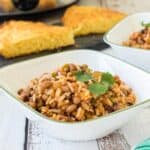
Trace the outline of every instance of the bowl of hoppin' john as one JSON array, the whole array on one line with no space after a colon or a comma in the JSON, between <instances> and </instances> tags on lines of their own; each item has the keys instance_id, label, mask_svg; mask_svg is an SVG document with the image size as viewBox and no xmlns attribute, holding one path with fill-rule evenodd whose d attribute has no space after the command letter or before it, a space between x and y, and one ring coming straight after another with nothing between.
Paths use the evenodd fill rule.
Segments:
<instances>
[{"instance_id":1,"label":"bowl of hoppin' john","mask_svg":"<svg viewBox=\"0 0 150 150\"><path fill-rule=\"evenodd\" d=\"M29 119L37 121L42 128L44 132L51 136L62 139L78 141L81 140L89 140L102 137L114 131L122 126L139 113L142 108L150 105L150 96L149 92L150 86L150 78L149 73L146 72L129 64L123 62L111 56L94 51L85 49L86 50L76 50L45 56L3 67L0 71L0 86L2 91L9 96L18 109L24 113Z\"/></svg>"}]
</instances>

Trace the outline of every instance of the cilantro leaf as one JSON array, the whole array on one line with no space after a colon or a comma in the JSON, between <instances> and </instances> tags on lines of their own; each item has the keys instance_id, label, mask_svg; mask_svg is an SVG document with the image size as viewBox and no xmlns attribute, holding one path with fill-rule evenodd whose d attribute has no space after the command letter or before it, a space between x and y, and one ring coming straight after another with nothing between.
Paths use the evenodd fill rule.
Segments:
<instances>
[{"instance_id":1,"label":"cilantro leaf","mask_svg":"<svg viewBox=\"0 0 150 150\"><path fill-rule=\"evenodd\" d=\"M108 89L108 84L102 83L96 83L98 82L90 84L88 88L90 92L96 96L99 96L106 93Z\"/></svg>"},{"instance_id":2,"label":"cilantro leaf","mask_svg":"<svg viewBox=\"0 0 150 150\"><path fill-rule=\"evenodd\" d=\"M144 23L142 20L141 24L142 26L147 28L150 27L150 23Z\"/></svg>"},{"instance_id":3,"label":"cilantro leaf","mask_svg":"<svg viewBox=\"0 0 150 150\"><path fill-rule=\"evenodd\" d=\"M75 75L77 79L78 80L84 82L88 81L92 79L92 76L89 74L82 71L79 71L75 73Z\"/></svg>"},{"instance_id":4,"label":"cilantro leaf","mask_svg":"<svg viewBox=\"0 0 150 150\"><path fill-rule=\"evenodd\" d=\"M110 73L106 72L105 74L105 71L102 75L101 82L97 82L93 80L95 79L93 79L91 74L81 71L79 71L75 73L76 79L80 81L85 82L91 80L92 80L95 82L89 85L88 86L89 91L94 95L97 96L99 96L106 93L111 85L115 82L113 77Z\"/></svg>"},{"instance_id":5,"label":"cilantro leaf","mask_svg":"<svg viewBox=\"0 0 150 150\"><path fill-rule=\"evenodd\" d=\"M112 75L113 74L111 74L107 72L102 74L101 82L104 83L104 82L108 84L109 88L114 82L114 79Z\"/></svg>"}]
</instances>

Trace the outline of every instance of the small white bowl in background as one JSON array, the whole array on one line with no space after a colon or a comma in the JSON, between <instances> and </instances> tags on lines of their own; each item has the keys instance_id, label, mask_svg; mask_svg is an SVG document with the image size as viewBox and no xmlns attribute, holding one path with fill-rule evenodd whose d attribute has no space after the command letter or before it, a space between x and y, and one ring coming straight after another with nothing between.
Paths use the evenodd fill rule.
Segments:
<instances>
[{"instance_id":1,"label":"small white bowl in background","mask_svg":"<svg viewBox=\"0 0 150 150\"><path fill-rule=\"evenodd\" d=\"M143 71L129 64L123 62L111 56L106 55L99 52L88 50L75 50L73 51L60 53L46 56L11 65L0 69L0 84L1 90L7 94L16 105L19 113L22 111L26 116L32 120L37 120L46 133L54 137L63 139L68 140L77 140L75 141L84 140L89 140L98 138L102 137L119 128L129 121L133 116L138 115L143 107L150 105L150 91L149 93L150 85L150 78L149 73ZM30 80L46 72L51 72L66 63L85 64L90 65L88 66L94 70L99 70L119 75L122 80L133 89L137 96L137 103L131 107L118 111L112 113L106 116L100 117L99 118L85 121L72 123L62 122L55 121L51 119L44 116L28 106L18 98L17 93L18 89L27 85Z\"/></svg>"},{"instance_id":2,"label":"small white bowl in background","mask_svg":"<svg viewBox=\"0 0 150 150\"><path fill-rule=\"evenodd\" d=\"M150 13L146 12L144 13L137 13L129 16L120 22L104 35L104 41L108 44L113 48L113 52L115 55L123 60L124 60L137 66L141 65L139 66L144 69L145 69L150 72L150 50L135 48L124 46L122 44L123 41L127 41L128 40L130 35L134 32L139 31L143 28L141 24L142 22L147 23L149 23L150 21Z\"/></svg>"}]
</instances>

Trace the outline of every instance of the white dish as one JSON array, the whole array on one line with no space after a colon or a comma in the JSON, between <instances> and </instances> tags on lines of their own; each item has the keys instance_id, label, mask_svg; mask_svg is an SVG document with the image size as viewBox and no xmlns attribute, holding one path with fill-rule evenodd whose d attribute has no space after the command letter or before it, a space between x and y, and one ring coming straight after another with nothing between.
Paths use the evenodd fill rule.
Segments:
<instances>
[{"instance_id":1,"label":"white dish","mask_svg":"<svg viewBox=\"0 0 150 150\"><path fill-rule=\"evenodd\" d=\"M89 140L98 138L102 137L119 128L131 119L135 115L144 107L150 105L150 91L149 93L150 85L150 77L149 73L147 73L141 70L114 58L111 56L106 55L99 52L88 50L75 50L73 51L50 55L19 63L11 65L7 67L0 69L0 84L1 88L7 95L11 97L13 102L24 112L26 116L32 120L39 121L40 124L48 134L54 137L63 139L68 140ZM82 122L74 123L68 123L58 122L50 119L44 116L32 109L17 98L17 91L20 87L24 87L28 84L29 80L42 74L42 73L54 71L57 68L65 63L88 64L92 69L97 70L108 71L114 74L118 74L129 86L133 88L138 98L137 104L130 107L126 109L112 113L106 116L95 119Z\"/></svg>"},{"instance_id":2,"label":"white dish","mask_svg":"<svg viewBox=\"0 0 150 150\"><path fill-rule=\"evenodd\" d=\"M106 33L104 37L104 41L108 44L113 48L115 54L120 58L127 61L128 62L136 65L139 64L140 64L141 67L147 70L150 70L150 50L146 50L142 49L127 47L122 45L123 40L124 41L127 41L129 37L132 33L136 31L140 31L143 28L141 24L142 20L145 24L146 23L150 22L150 13L137 13L127 17L115 26L107 33Z\"/></svg>"}]
</instances>

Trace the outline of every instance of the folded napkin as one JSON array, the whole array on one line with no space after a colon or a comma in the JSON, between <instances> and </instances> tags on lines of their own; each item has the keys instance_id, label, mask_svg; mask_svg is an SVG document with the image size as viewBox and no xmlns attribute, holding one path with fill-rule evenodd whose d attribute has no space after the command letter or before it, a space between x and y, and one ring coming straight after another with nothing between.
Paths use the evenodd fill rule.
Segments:
<instances>
[{"instance_id":1,"label":"folded napkin","mask_svg":"<svg viewBox=\"0 0 150 150\"><path fill-rule=\"evenodd\" d=\"M145 140L140 143L133 148L133 150L150 150L150 138L149 138Z\"/></svg>"}]
</instances>

